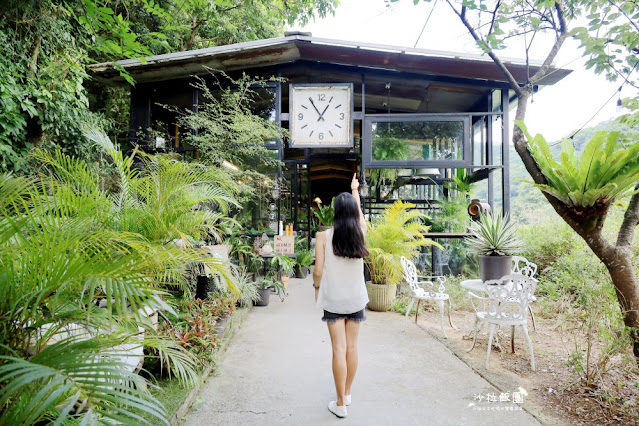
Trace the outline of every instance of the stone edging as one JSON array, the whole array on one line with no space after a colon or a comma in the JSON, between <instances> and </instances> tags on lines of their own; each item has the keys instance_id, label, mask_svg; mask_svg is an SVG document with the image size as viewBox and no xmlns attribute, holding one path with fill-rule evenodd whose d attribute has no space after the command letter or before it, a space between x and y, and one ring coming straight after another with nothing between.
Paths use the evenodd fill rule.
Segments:
<instances>
[{"instance_id":1,"label":"stone edging","mask_svg":"<svg viewBox=\"0 0 639 426\"><path fill-rule=\"evenodd\" d=\"M195 400L201 389L215 368L216 363L212 363L206 367L201 377L199 382L188 394L184 401L170 418L170 424L174 426L179 425L187 413L189 408ZM252 307L240 309L230 316L223 331L215 352L217 354L223 354L228 347L235 333L252 308Z\"/></svg>"}]
</instances>

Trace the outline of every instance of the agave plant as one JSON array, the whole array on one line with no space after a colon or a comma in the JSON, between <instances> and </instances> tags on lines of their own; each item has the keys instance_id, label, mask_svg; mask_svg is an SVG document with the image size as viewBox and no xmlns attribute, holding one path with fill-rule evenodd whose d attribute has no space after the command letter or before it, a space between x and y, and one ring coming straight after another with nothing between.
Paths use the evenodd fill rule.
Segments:
<instances>
[{"instance_id":1,"label":"agave plant","mask_svg":"<svg viewBox=\"0 0 639 426\"><path fill-rule=\"evenodd\" d=\"M560 162L554 160L547 143L542 135L531 136L522 122L516 121L517 125L522 129L529 142L529 148L548 184L536 186L574 209L596 207L605 209L616 199L628 196L639 179L639 143L634 143L627 148L618 149L619 132L598 131L588 143L580 159L575 154L575 150L570 140L566 139L562 140Z\"/></svg>"},{"instance_id":2,"label":"agave plant","mask_svg":"<svg viewBox=\"0 0 639 426\"><path fill-rule=\"evenodd\" d=\"M400 281L403 271L400 257L414 258L418 253L420 248L425 245L432 245L441 246L423 235L430 228L421 221L428 216L416 210L410 210L416 206L411 203L406 203L399 200L386 208L380 217L368 226L367 239L368 249L370 253L369 259L371 277L371 281L376 284L395 284Z\"/></svg>"},{"instance_id":3,"label":"agave plant","mask_svg":"<svg viewBox=\"0 0 639 426\"><path fill-rule=\"evenodd\" d=\"M476 254L484 256L510 256L522 250L522 244L516 233L515 223L510 221L508 214L504 215L500 213L489 213L480 215L480 220L472 222L470 226L470 232L473 236L466 239L468 243L468 247L470 251Z\"/></svg>"}]
</instances>

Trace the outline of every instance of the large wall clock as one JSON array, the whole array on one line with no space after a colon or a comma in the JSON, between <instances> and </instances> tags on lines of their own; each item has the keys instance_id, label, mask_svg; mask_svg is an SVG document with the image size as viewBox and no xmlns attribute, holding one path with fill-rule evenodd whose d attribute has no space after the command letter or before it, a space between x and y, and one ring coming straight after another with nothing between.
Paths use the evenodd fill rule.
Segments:
<instances>
[{"instance_id":1,"label":"large wall clock","mask_svg":"<svg viewBox=\"0 0 639 426\"><path fill-rule=\"evenodd\" d=\"M321 84L313 85L303 84L291 85L289 92L289 113L290 147L299 148L353 147L352 119L351 112L353 108L352 83Z\"/></svg>"}]
</instances>

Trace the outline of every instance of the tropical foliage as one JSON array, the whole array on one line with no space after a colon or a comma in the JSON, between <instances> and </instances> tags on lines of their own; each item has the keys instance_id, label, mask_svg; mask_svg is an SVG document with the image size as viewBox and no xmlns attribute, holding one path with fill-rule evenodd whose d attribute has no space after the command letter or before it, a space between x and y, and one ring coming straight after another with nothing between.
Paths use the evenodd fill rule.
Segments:
<instances>
[{"instance_id":1,"label":"tropical foliage","mask_svg":"<svg viewBox=\"0 0 639 426\"><path fill-rule=\"evenodd\" d=\"M324 205L318 205L317 209L313 209L313 215L317 218L321 225L325 226L329 226L329 227L333 225L334 217L334 209L333 205L334 201L334 197L330 204Z\"/></svg>"},{"instance_id":2,"label":"tropical foliage","mask_svg":"<svg viewBox=\"0 0 639 426\"><path fill-rule=\"evenodd\" d=\"M167 288L186 288L188 264L201 264L208 273L225 277L230 291L236 291L227 265L217 258L205 257L193 246L204 239L217 240L222 233L220 224L229 220L223 213L236 203L231 178L221 169L180 162L168 156L149 156L136 151L126 158L101 131L85 132L113 160L114 176L109 177L109 185L85 162L59 151L34 150L33 156L41 165L39 178L24 178L5 175L0 176L0 315L0 424L28 424L52 420L66 421L146 423L149 415L166 422L164 408L146 390L145 379L134 373L136 365L129 365L133 351L142 358L142 347L148 348L165 370L187 383L198 381L196 361L186 350L196 343L182 345L176 334L157 333L148 319L148 311L163 310L168 317L180 317L165 300L170 300ZM206 347L199 333L210 334L203 321L184 331ZM139 159L145 167L141 172L132 165Z\"/></svg>"},{"instance_id":3,"label":"tropical foliage","mask_svg":"<svg viewBox=\"0 0 639 426\"><path fill-rule=\"evenodd\" d=\"M143 310L147 308L171 309L161 299L164 293L153 278L158 263L172 268L181 260L176 252L159 250L138 235L107 228L110 199L97 191L97 179L86 172L89 166L58 153L58 158L71 166L65 180L46 175L35 181L4 175L0 178L0 309L0 385L0 424L29 424L51 420L98 422L108 420L145 423L133 410L139 410L163 420L165 416L162 406L143 389L145 380L133 372L133 367L127 366L125 353L142 346L154 346L159 355L183 381L192 383L196 378L193 358L171 340L157 338Z\"/></svg>"},{"instance_id":4,"label":"tropical foliage","mask_svg":"<svg viewBox=\"0 0 639 426\"><path fill-rule=\"evenodd\" d=\"M237 206L234 196L238 193L237 186L225 169L209 167L196 163L188 163L180 161L170 155L160 155L150 156L136 150L128 157L124 157L122 152L116 147L104 133L95 129L86 129L85 134L88 139L94 141L112 160L117 171L116 183L119 187L119 191L111 195L116 205L115 216L115 226L120 230L139 233L151 241L165 244L177 239L184 245L191 246L196 242L208 239L219 241L221 237L221 229L227 219L225 215L231 206ZM143 172L138 171L132 166L137 159L143 163Z\"/></svg>"},{"instance_id":5,"label":"tropical foliage","mask_svg":"<svg viewBox=\"0 0 639 426\"><path fill-rule=\"evenodd\" d=\"M529 142L529 148L549 184L535 185L570 207L590 207L597 204L605 208L616 199L628 196L639 179L639 138L632 140L627 148L619 147L617 143L620 137L619 132L597 132L587 144L581 157L577 157L572 142L568 139L563 140L561 146L560 163L555 160L546 141L542 135L531 136L523 123L518 122Z\"/></svg>"},{"instance_id":6,"label":"tropical foliage","mask_svg":"<svg viewBox=\"0 0 639 426\"><path fill-rule=\"evenodd\" d=\"M412 259L418 254L421 247L427 245L434 245L441 247L435 242L422 236L430 229L421 220L427 216L417 210L410 210L416 206L411 203L397 201L384 210L382 215L369 224L367 235L367 243L370 254L368 259L370 267L371 281L376 284L395 284L400 281L402 274L401 255Z\"/></svg>"},{"instance_id":7,"label":"tropical foliage","mask_svg":"<svg viewBox=\"0 0 639 426\"><path fill-rule=\"evenodd\" d=\"M471 222L470 231L473 237L467 238L469 250L476 254L486 256L509 256L517 253L522 250L522 244L517 235L515 223L511 221L508 214L504 215L500 212L492 213L488 212L487 214L480 214L480 220Z\"/></svg>"}]
</instances>

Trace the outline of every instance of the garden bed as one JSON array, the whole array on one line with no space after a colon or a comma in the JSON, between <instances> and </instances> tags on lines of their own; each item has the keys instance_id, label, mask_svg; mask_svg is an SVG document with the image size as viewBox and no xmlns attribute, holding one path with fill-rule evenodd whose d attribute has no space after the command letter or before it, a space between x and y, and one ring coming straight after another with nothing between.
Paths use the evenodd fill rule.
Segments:
<instances>
[{"instance_id":1,"label":"garden bed","mask_svg":"<svg viewBox=\"0 0 639 426\"><path fill-rule=\"evenodd\" d=\"M203 367L198 384L192 387L188 387L180 383L177 379L165 377L157 380L156 385L159 387L151 390L151 393L162 402L165 407L171 424L174 425L178 424L185 415L189 407L195 400L202 386L214 371L216 367L216 360L227 348L234 334L245 318L251 308L247 307L238 309L223 320L216 323L216 330L215 343L212 354L208 360L201 359ZM146 418L154 424L159 424L156 419L150 417Z\"/></svg>"}]
</instances>

